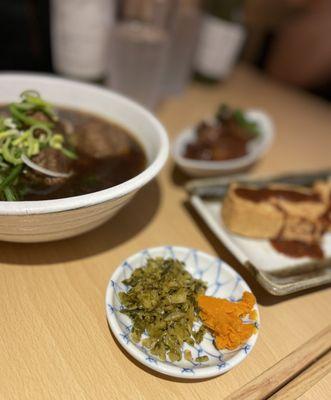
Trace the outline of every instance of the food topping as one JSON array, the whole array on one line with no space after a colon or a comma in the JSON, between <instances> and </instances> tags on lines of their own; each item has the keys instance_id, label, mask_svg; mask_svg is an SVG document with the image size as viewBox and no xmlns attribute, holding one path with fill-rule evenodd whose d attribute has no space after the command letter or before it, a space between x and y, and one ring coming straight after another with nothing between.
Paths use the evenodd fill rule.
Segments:
<instances>
[{"instance_id":1,"label":"food topping","mask_svg":"<svg viewBox=\"0 0 331 400\"><path fill-rule=\"evenodd\" d=\"M202 281L194 278L184 268L184 263L174 259L155 258L147 261L146 265L135 270L129 278L122 282L128 287L128 292L121 292L119 295L123 308L121 312L129 316L133 323L131 337L134 342L141 342L151 353L162 360L166 360L167 356L172 361L180 361L182 357L182 348L183 344L193 345L202 341L205 331L203 325L198 329L193 329L193 323L199 320L197 296L205 294L206 284ZM183 355L187 361L193 357L187 350ZM196 362L206 361L205 356Z\"/></svg>"},{"instance_id":2,"label":"food topping","mask_svg":"<svg viewBox=\"0 0 331 400\"><path fill-rule=\"evenodd\" d=\"M65 171L59 171L55 169L42 167L38 162L39 158L45 158L45 154L51 152L57 155L58 159L63 158L62 163L66 163L69 159L75 158L75 153L66 147L65 138L62 134L55 132L53 128L57 122L58 118L50 104L44 101L36 91L29 90L22 93L20 102L9 104L10 117L4 117L0 116L0 199L10 201L20 200L23 196L26 189L19 180L27 174L31 176L45 176L47 180L66 179L71 175L70 167Z\"/></svg>"},{"instance_id":3,"label":"food topping","mask_svg":"<svg viewBox=\"0 0 331 400\"><path fill-rule=\"evenodd\" d=\"M236 190L236 194L241 197L253 202L260 202L275 199L275 200L280 199L296 202L312 201L313 202L320 202L321 200L320 196L316 193L307 190L306 192L293 189L289 187L285 189L283 188L258 188L238 187Z\"/></svg>"},{"instance_id":4,"label":"food topping","mask_svg":"<svg viewBox=\"0 0 331 400\"><path fill-rule=\"evenodd\" d=\"M256 313L253 308L256 302L256 300L253 294L249 292L244 292L242 300L237 302L232 302L228 300L201 295L198 298L198 303L200 310L200 316L205 326L210 329L215 337L215 344L218 349L224 349L233 350L245 343L256 331L255 323L251 320L256 320ZM242 318L249 317L250 321L246 323Z\"/></svg>"}]
</instances>

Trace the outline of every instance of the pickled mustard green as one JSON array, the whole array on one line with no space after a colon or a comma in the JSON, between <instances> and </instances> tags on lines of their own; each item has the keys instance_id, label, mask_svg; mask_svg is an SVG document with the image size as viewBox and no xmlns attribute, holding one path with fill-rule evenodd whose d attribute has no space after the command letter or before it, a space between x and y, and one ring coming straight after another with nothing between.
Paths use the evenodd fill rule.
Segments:
<instances>
[{"instance_id":1,"label":"pickled mustard green","mask_svg":"<svg viewBox=\"0 0 331 400\"><path fill-rule=\"evenodd\" d=\"M148 259L146 265L135 270L130 277L122 282L128 287L128 291L119 293L119 297L123 307L121 312L127 315L132 321L131 339L135 342L139 342L153 354L163 361L168 357L170 361L180 361L182 357L182 347L184 343L192 346L202 341L205 331L203 325L198 329L194 329L193 325L195 321L199 321L197 296L205 293L206 283L199 279L195 279L185 268L184 262L174 259L153 258L155 259ZM184 354L186 359L190 358L188 351ZM206 361L206 357L202 361Z\"/></svg>"}]
</instances>

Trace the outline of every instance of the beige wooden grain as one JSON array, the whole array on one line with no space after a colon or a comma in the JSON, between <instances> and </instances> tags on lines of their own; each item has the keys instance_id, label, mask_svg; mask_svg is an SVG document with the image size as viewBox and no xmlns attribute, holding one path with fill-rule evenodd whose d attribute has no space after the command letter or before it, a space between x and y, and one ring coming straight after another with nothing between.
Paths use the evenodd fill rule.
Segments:
<instances>
[{"instance_id":1,"label":"beige wooden grain","mask_svg":"<svg viewBox=\"0 0 331 400\"><path fill-rule=\"evenodd\" d=\"M307 376L314 381L310 386L317 382L319 377L322 378L323 367L328 372L330 357L317 365L312 366L317 360L331 350L331 324L301 346L296 349L284 358L253 380L236 391L226 398L226 400L234 400L238 399L253 400L263 400L271 397L273 399L294 399L293 392L298 392L300 386L306 385L307 389L310 382ZM302 377L297 376L302 372ZM312 369L308 371L311 365ZM275 396L271 396L276 392ZM284 386L283 390L280 389ZM281 393L278 393L279 389Z\"/></svg>"},{"instance_id":2,"label":"beige wooden grain","mask_svg":"<svg viewBox=\"0 0 331 400\"><path fill-rule=\"evenodd\" d=\"M314 385L319 383L324 377L331 373L331 350L315 362L280 390L271 397L270 396L270 400L293 400L297 399L304 394L308 392L312 389ZM328 394L331 395L331 392Z\"/></svg>"},{"instance_id":3,"label":"beige wooden grain","mask_svg":"<svg viewBox=\"0 0 331 400\"><path fill-rule=\"evenodd\" d=\"M276 298L266 293L217 241L185 204L186 196L180 185L184 180L170 161L158 179L149 185L115 218L93 232L63 242L29 245L0 243L0 399L38 400L53 399L162 399L222 399L255 378L308 340L328 325L331 313L330 288L284 298ZM243 275L256 295L260 308L262 325L257 345L245 362L224 376L200 382L183 383L151 373L130 359L118 346L109 331L105 315L104 296L109 277L119 263L129 255L143 248L169 243L194 247L221 256ZM228 82L218 87L210 87L194 84L182 95L162 105L158 114L172 137L182 128L213 112L222 100L238 106L263 108L273 116L277 129L277 136L272 150L255 168L256 172L275 172L330 167L331 129L331 106L325 102L270 81L248 67L240 66Z\"/></svg>"},{"instance_id":4,"label":"beige wooden grain","mask_svg":"<svg viewBox=\"0 0 331 400\"><path fill-rule=\"evenodd\" d=\"M302 400L309 400L313 399L324 400L328 400L330 399L331 391L331 372L327 375L316 384L310 389L297 399Z\"/></svg>"}]
</instances>

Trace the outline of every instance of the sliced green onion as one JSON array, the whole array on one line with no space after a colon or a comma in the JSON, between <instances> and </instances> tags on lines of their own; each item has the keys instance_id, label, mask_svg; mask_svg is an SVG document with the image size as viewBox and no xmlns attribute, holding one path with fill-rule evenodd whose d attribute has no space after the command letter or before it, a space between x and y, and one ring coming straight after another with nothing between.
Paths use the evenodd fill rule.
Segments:
<instances>
[{"instance_id":1,"label":"sliced green onion","mask_svg":"<svg viewBox=\"0 0 331 400\"><path fill-rule=\"evenodd\" d=\"M6 127L5 121L7 119L1 116L0 117L0 131L4 130Z\"/></svg>"},{"instance_id":2,"label":"sliced green onion","mask_svg":"<svg viewBox=\"0 0 331 400\"><path fill-rule=\"evenodd\" d=\"M63 148L60 149L63 154L70 159L75 160L78 158L77 154L73 151L66 148L61 147Z\"/></svg>"},{"instance_id":3,"label":"sliced green onion","mask_svg":"<svg viewBox=\"0 0 331 400\"><path fill-rule=\"evenodd\" d=\"M15 148L10 148L11 141L8 137L2 147L2 153L4 160L14 165L17 165L22 164L21 155L21 154L18 155L14 153Z\"/></svg>"},{"instance_id":4,"label":"sliced green onion","mask_svg":"<svg viewBox=\"0 0 331 400\"><path fill-rule=\"evenodd\" d=\"M3 191L5 188L13 183L20 173L22 171L23 165L21 164L22 165L18 165L13 168L12 169L8 175L0 182L0 191Z\"/></svg>"},{"instance_id":5,"label":"sliced green onion","mask_svg":"<svg viewBox=\"0 0 331 400\"><path fill-rule=\"evenodd\" d=\"M59 119L58 115L55 112L51 107L44 107L42 111L50 118L55 122L57 122Z\"/></svg>"},{"instance_id":6,"label":"sliced green onion","mask_svg":"<svg viewBox=\"0 0 331 400\"><path fill-rule=\"evenodd\" d=\"M0 130L5 130L6 128L13 129L17 129L17 127L15 123L12 118L5 118L3 121L4 127Z\"/></svg>"},{"instance_id":7,"label":"sliced green onion","mask_svg":"<svg viewBox=\"0 0 331 400\"><path fill-rule=\"evenodd\" d=\"M20 94L20 96L22 99L26 99L28 96L40 98L41 97L39 92L33 89L28 89L24 91Z\"/></svg>"},{"instance_id":8,"label":"sliced green onion","mask_svg":"<svg viewBox=\"0 0 331 400\"><path fill-rule=\"evenodd\" d=\"M77 159L76 153L70 149L64 148L65 138L62 134L53 132L54 122L59 119L53 110L52 106L41 98L38 92L29 89L21 94L22 101L18 103L13 103L9 105L9 110L11 114L10 118L2 118L0 115L0 168L1 174L6 176L0 176L0 188L1 198L5 199L9 201L14 201L22 197L21 192L14 187L16 183L15 180L22 171L24 164L30 168L49 176L56 177L68 177L72 175L72 170L68 173L63 173L46 169L33 162L31 158L39 153L43 148L48 147L56 149L60 151L67 157L71 159ZM34 112L41 112L50 119L46 121L41 121L33 116ZM23 131L24 126L29 128Z\"/></svg>"},{"instance_id":9,"label":"sliced green onion","mask_svg":"<svg viewBox=\"0 0 331 400\"><path fill-rule=\"evenodd\" d=\"M9 165L1 159L3 158L1 157L0 165L0 169L5 170L7 170L9 167ZM1 180L1 176L0 178Z\"/></svg>"},{"instance_id":10,"label":"sliced green onion","mask_svg":"<svg viewBox=\"0 0 331 400\"><path fill-rule=\"evenodd\" d=\"M18 199L16 195L15 194L14 190L11 187L7 186L9 187L4 188L3 192L4 192L5 197L7 201L17 201Z\"/></svg>"},{"instance_id":11,"label":"sliced green onion","mask_svg":"<svg viewBox=\"0 0 331 400\"><path fill-rule=\"evenodd\" d=\"M28 150L27 155L30 157L39 154L40 150L40 145L38 141L34 140L31 144Z\"/></svg>"},{"instance_id":12,"label":"sliced green onion","mask_svg":"<svg viewBox=\"0 0 331 400\"><path fill-rule=\"evenodd\" d=\"M54 141L58 141L62 143L64 140L64 138L62 134L56 133L58 134L54 134L52 137L53 142Z\"/></svg>"},{"instance_id":13,"label":"sliced green onion","mask_svg":"<svg viewBox=\"0 0 331 400\"><path fill-rule=\"evenodd\" d=\"M41 98L40 94L37 92L33 90L29 90L27 91L26 91L21 94L21 99L22 97L23 101L21 104L20 102L20 107L27 110L35 108L40 110L52 119L52 120L57 121L58 117L54 111L52 105Z\"/></svg>"},{"instance_id":14,"label":"sliced green onion","mask_svg":"<svg viewBox=\"0 0 331 400\"><path fill-rule=\"evenodd\" d=\"M0 132L0 140L5 139L12 136L16 136L18 135L18 131L13 129L9 129L11 130L8 130Z\"/></svg>"},{"instance_id":15,"label":"sliced green onion","mask_svg":"<svg viewBox=\"0 0 331 400\"><path fill-rule=\"evenodd\" d=\"M26 115L20 111L16 108L15 104L11 104L9 107L10 111L15 118L26 125L31 126L36 125L40 125L48 127L52 127L54 123L44 121L40 121L32 117Z\"/></svg>"},{"instance_id":16,"label":"sliced green onion","mask_svg":"<svg viewBox=\"0 0 331 400\"><path fill-rule=\"evenodd\" d=\"M39 142L38 140L31 135L27 138L27 155L30 157L38 154L40 149Z\"/></svg>"},{"instance_id":17,"label":"sliced green onion","mask_svg":"<svg viewBox=\"0 0 331 400\"><path fill-rule=\"evenodd\" d=\"M15 146L16 146L25 141L31 134L32 133L28 130L27 130L16 139L12 141L12 145Z\"/></svg>"},{"instance_id":18,"label":"sliced green onion","mask_svg":"<svg viewBox=\"0 0 331 400\"><path fill-rule=\"evenodd\" d=\"M14 103L16 108L18 108L20 110L25 111L29 111L35 108L35 105L34 104L22 102L23 103Z\"/></svg>"},{"instance_id":19,"label":"sliced green onion","mask_svg":"<svg viewBox=\"0 0 331 400\"><path fill-rule=\"evenodd\" d=\"M30 131L32 135L33 136L34 136L34 132L38 130L42 130L46 135L39 135L41 136L36 138L43 143L47 143L50 139L52 137L52 133L50 129L43 125L39 124L31 127Z\"/></svg>"},{"instance_id":20,"label":"sliced green onion","mask_svg":"<svg viewBox=\"0 0 331 400\"><path fill-rule=\"evenodd\" d=\"M29 95L25 97L25 101L28 103L44 108L45 107L51 107L51 105L39 97L31 96Z\"/></svg>"},{"instance_id":21,"label":"sliced green onion","mask_svg":"<svg viewBox=\"0 0 331 400\"><path fill-rule=\"evenodd\" d=\"M62 145L64 141L64 139L63 135L59 134L54 134L51 138L49 142L51 148L58 149L58 150L62 148Z\"/></svg>"}]
</instances>

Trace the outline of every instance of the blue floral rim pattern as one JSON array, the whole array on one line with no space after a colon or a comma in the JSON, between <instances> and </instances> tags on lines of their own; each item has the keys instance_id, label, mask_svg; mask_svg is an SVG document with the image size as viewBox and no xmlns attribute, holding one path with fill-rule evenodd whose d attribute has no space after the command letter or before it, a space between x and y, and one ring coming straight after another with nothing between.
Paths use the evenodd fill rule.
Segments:
<instances>
[{"instance_id":1,"label":"blue floral rim pattern","mask_svg":"<svg viewBox=\"0 0 331 400\"><path fill-rule=\"evenodd\" d=\"M146 249L132 256L123 262L115 271L108 284L106 295L106 311L109 325L118 341L132 356L145 365L161 373L179 378L194 379L206 378L222 374L228 371L245 359L252 349L257 339L257 333L253 335L245 345L233 351L220 351L215 348L212 337L208 332L200 345L190 346L185 346L182 350L190 349L194 361L188 361L183 358L180 362L162 361L153 356L141 345L131 341L130 334L132 326L129 318L120 312L122 306L117 293L128 289L121 282L130 276L133 270L144 265L147 259L153 257L176 258L185 263L187 269L194 277L206 281L208 286L206 294L212 296L226 298L232 301L240 300L244 291L251 291L247 284L238 273L222 260L192 248L168 246ZM195 357L207 355L209 360L203 363L194 362ZM259 328L259 317L257 305L256 307L257 317L256 327Z\"/></svg>"}]
</instances>

